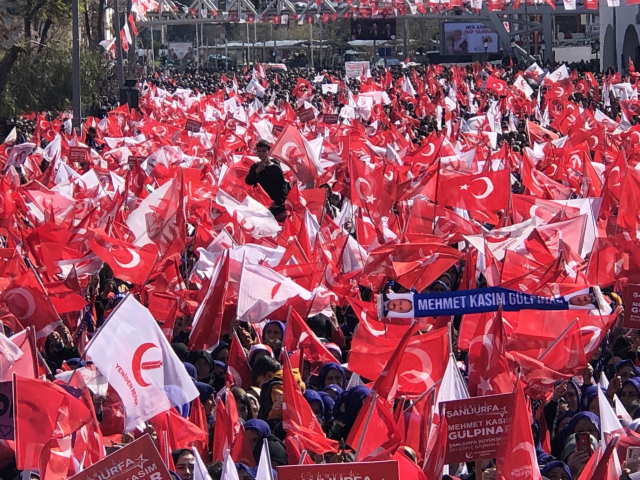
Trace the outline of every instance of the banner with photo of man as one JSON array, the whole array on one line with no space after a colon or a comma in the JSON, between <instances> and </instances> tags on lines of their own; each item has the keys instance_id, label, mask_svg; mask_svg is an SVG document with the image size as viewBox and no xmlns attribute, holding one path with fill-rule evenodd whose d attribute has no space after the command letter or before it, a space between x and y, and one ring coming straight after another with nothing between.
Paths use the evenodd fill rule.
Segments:
<instances>
[{"instance_id":1,"label":"banner with photo of man","mask_svg":"<svg viewBox=\"0 0 640 480\"><path fill-rule=\"evenodd\" d=\"M491 287L480 289L427 294L409 293L385 294L378 296L378 314L380 318L401 318L434 317L444 315L459 315L497 311L501 306L504 311L535 310L593 310L602 314L610 313L611 309L604 299L598 286L593 286L573 292L569 294L552 298L528 294L522 292L500 287Z\"/></svg>"}]
</instances>

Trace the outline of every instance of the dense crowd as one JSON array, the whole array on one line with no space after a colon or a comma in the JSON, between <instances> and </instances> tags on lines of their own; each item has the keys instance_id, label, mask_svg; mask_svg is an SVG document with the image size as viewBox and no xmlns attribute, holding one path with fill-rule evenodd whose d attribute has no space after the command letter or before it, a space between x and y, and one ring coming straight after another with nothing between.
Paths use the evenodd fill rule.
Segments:
<instances>
[{"instance_id":1,"label":"dense crowd","mask_svg":"<svg viewBox=\"0 0 640 480\"><path fill-rule=\"evenodd\" d=\"M526 66L509 59L501 64L379 68L347 80L343 70L273 70L158 72L140 82L140 107L118 106L106 96L76 134L66 113L22 115L0 149L4 175L0 181L1 303L0 373L5 381L32 377L58 394L81 399L89 420L56 436L53 426L27 438L18 417L30 407L14 385L16 440L0 440L0 478L68 478L143 435L150 434L175 479L200 480L197 465L201 458L211 479L230 479L223 463L229 454L241 480L268 478L257 471L266 446L271 466L397 459L402 480L636 478L640 465L634 449L640 447L640 329L626 328L624 304L629 286L640 283L640 130L636 72L593 74L587 65ZM511 425L495 458L445 465L447 434L443 402L494 394L514 394ZM463 311L432 316L380 315L383 295L389 312L411 313L392 294L446 295L493 287L544 297L585 296L584 310ZM158 414L134 413L108 362L128 358L123 344L144 336L142 318L122 315L126 302L141 303L170 345L159 361L133 364L132 375L141 387L157 381L171 408ZM173 378L189 376L198 394L178 402L166 371L172 357L179 367ZM62 468L42 460L53 453L52 438L68 438ZM75 434L89 428L100 440L93 450ZM33 401L33 411L49 411L45 395ZM21 453L30 443L40 445L34 461ZM164 378L149 380L158 368L165 368ZM111 347L94 346L110 334ZM516 446L528 454L509 455Z\"/></svg>"}]
</instances>

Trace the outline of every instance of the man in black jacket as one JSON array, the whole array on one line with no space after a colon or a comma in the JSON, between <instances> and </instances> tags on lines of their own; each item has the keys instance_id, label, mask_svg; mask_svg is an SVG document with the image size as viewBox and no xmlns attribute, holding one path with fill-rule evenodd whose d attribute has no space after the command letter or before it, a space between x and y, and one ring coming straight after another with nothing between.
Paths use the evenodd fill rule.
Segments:
<instances>
[{"instance_id":1,"label":"man in black jacket","mask_svg":"<svg viewBox=\"0 0 640 480\"><path fill-rule=\"evenodd\" d=\"M279 221L283 221L286 216L286 210L284 204L290 188L289 184L284 178L282 170L278 162L268 157L271 147L269 142L265 140L261 140L257 145L257 154L260 161L252 165L245 181L249 185L253 186L259 184L274 202L270 209L272 213Z\"/></svg>"}]
</instances>

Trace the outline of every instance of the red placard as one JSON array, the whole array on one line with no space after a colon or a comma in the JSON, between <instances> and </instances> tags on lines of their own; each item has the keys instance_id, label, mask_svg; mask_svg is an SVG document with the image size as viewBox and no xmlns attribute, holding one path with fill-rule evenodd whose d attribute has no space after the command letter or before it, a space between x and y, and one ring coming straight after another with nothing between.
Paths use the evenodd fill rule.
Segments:
<instances>
[{"instance_id":1,"label":"red placard","mask_svg":"<svg viewBox=\"0 0 640 480\"><path fill-rule=\"evenodd\" d=\"M624 328L640 329L640 284L628 284L627 287L624 303L625 311L623 326Z\"/></svg>"},{"instance_id":2,"label":"red placard","mask_svg":"<svg viewBox=\"0 0 640 480\"><path fill-rule=\"evenodd\" d=\"M337 124L339 119L339 115L334 113L332 114L325 114L323 115L323 119L324 123L329 124Z\"/></svg>"},{"instance_id":3,"label":"red placard","mask_svg":"<svg viewBox=\"0 0 640 480\"><path fill-rule=\"evenodd\" d=\"M372 480L399 480L399 469L397 461L385 461L381 462L368 462L333 464L303 465L291 466L277 466L278 480L339 479L363 480L367 479Z\"/></svg>"},{"instance_id":4,"label":"red placard","mask_svg":"<svg viewBox=\"0 0 640 480\"><path fill-rule=\"evenodd\" d=\"M302 123L306 123L311 121L315 119L315 116L312 108L302 108L297 111L298 118L299 118Z\"/></svg>"},{"instance_id":5,"label":"red placard","mask_svg":"<svg viewBox=\"0 0 640 480\"><path fill-rule=\"evenodd\" d=\"M282 133L282 132L284 129L284 127L279 125L273 125L272 131L274 132L272 133L278 134Z\"/></svg>"},{"instance_id":6,"label":"red placard","mask_svg":"<svg viewBox=\"0 0 640 480\"><path fill-rule=\"evenodd\" d=\"M189 119L187 119L184 129L195 133L200 132L200 130L202 126L202 122L197 120Z\"/></svg>"},{"instance_id":7,"label":"red placard","mask_svg":"<svg viewBox=\"0 0 640 480\"><path fill-rule=\"evenodd\" d=\"M143 163L146 159L147 158L143 156L131 155L128 158L128 162Z\"/></svg>"},{"instance_id":8,"label":"red placard","mask_svg":"<svg viewBox=\"0 0 640 480\"><path fill-rule=\"evenodd\" d=\"M84 162L89 149L86 147L71 146L69 149L69 162Z\"/></svg>"},{"instance_id":9,"label":"red placard","mask_svg":"<svg viewBox=\"0 0 640 480\"><path fill-rule=\"evenodd\" d=\"M503 435L507 433L513 402L513 394L500 394L445 402L441 408L441 415L444 415L447 421L447 447L445 459L446 464L494 458Z\"/></svg>"},{"instance_id":10,"label":"red placard","mask_svg":"<svg viewBox=\"0 0 640 480\"><path fill-rule=\"evenodd\" d=\"M87 468L70 479L73 480L94 480L98 478L109 478L109 480L129 480L133 478L148 480L172 480L168 470L148 434L129 444L95 464Z\"/></svg>"}]
</instances>

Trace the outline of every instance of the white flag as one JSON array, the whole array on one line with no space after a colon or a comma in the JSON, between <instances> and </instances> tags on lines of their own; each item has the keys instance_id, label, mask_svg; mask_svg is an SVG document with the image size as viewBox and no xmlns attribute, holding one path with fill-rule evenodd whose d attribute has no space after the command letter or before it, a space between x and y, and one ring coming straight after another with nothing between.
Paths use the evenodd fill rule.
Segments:
<instances>
[{"instance_id":1,"label":"white flag","mask_svg":"<svg viewBox=\"0 0 640 480\"><path fill-rule=\"evenodd\" d=\"M228 450L227 450L223 467L221 478L221 480L239 480L239 476L235 465Z\"/></svg>"},{"instance_id":2,"label":"white flag","mask_svg":"<svg viewBox=\"0 0 640 480\"><path fill-rule=\"evenodd\" d=\"M195 463L193 471L192 480L212 480L208 472L206 467L201 458L196 448L191 448L195 459Z\"/></svg>"},{"instance_id":3,"label":"white flag","mask_svg":"<svg viewBox=\"0 0 640 480\"><path fill-rule=\"evenodd\" d=\"M17 138L17 134L16 127L13 127L13 128L9 134L5 139L3 143L6 144L12 144L16 142Z\"/></svg>"},{"instance_id":4,"label":"white flag","mask_svg":"<svg viewBox=\"0 0 640 480\"><path fill-rule=\"evenodd\" d=\"M609 403L601 388L597 387L597 392L599 403L599 413L601 428L601 432L611 434L622 431L624 430L614 410Z\"/></svg>"},{"instance_id":5,"label":"white flag","mask_svg":"<svg viewBox=\"0 0 640 480\"><path fill-rule=\"evenodd\" d=\"M439 412L439 405L443 402L462 399L469 398L469 395L466 384L458 367L457 362L454 356L450 353L448 364L442 379L437 398L437 407L435 411Z\"/></svg>"},{"instance_id":6,"label":"white flag","mask_svg":"<svg viewBox=\"0 0 640 480\"><path fill-rule=\"evenodd\" d=\"M518 75L518 76L514 82L514 87L521 91L527 98L528 99L530 99L532 94L533 94L533 90L526 81L523 77L522 75Z\"/></svg>"},{"instance_id":7,"label":"white flag","mask_svg":"<svg viewBox=\"0 0 640 480\"><path fill-rule=\"evenodd\" d=\"M261 453L259 462L256 474L256 480L273 480L273 477L271 463L268 444L268 442L265 438L263 441L263 447Z\"/></svg>"},{"instance_id":8,"label":"white flag","mask_svg":"<svg viewBox=\"0 0 640 480\"><path fill-rule=\"evenodd\" d=\"M3 334L0 332L0 381L10 381L12 374L10 369L23 355L23 351L14 343Z\"/></svg>"},{"instance_id":9,"label":"white flag","mask_svg":"<svg viewBox=\"0 0 640 480\"><path fill-rule=\"evenodd\" d=\"M216 203L227 211L240 225L246 232L254 238L273 237L283 229L268 208L264 206L256 200L247 195L241 203L224 191L220 189L216 196Z\"/></svg>"},{"instance_id":10,"label":"white flag","mask_svg":"<svg viewBox=\"0 0 640 480\"><path fill-rule=\"evenodd\" d=\"M87 354L122 399L125 410L125 430L130 431L140 423L168 410L173 406L181 406L198 397L199 393L185 368L176 355L150 312L130 294L119 304L86 348Z\"/></svg>"},{"instance_id":11,"label":"white flag","mask_svg":"<svg viewBox=\"0 0 640 480\"><path fill-rule=\"evenodd\" d=\"M238 296L237 311L238 320L257 323L282 306L290 299L298 296L305 301L313 301L309 315L311 316L321 313L331 315L330 304L334 295L323 287L317 287L311 292L302 287L289 278L284 276L270 268L262 265L248 265L244 263L242 271Z\"/></svg>"}]
</instances>

